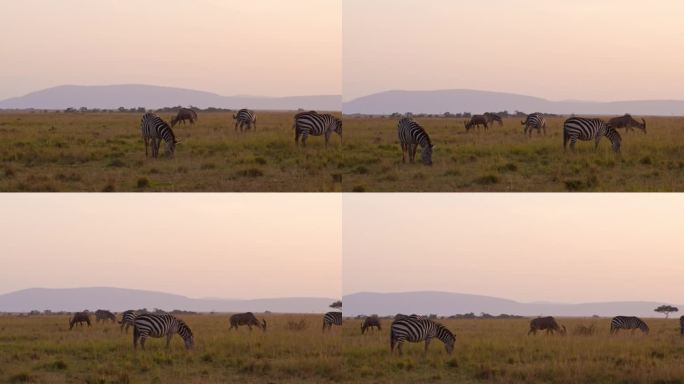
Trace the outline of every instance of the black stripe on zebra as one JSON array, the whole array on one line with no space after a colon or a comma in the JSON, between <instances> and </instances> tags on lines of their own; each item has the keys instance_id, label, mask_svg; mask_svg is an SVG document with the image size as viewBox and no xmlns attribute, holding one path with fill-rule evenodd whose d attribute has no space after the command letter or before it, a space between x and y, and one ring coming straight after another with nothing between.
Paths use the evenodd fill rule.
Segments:
<instances>
[{"instance_id":1,"label":"black stripe on zebra","mask_svg":"<svg viewBox=\"0 0 684 384\"><path fill-rule=\"evenodd\" d=\"M570 147L573 151L577 140L586 141L595 140L595 148L597 148L602 137L607 137L611 142L613 151L619 154L621 145L621 136L617 131L604 121L600 119L595 119L573 117L566 120L564 124L563 131L564 149L570 142Z\"/></svg>"},{"instance_id":2,"label":"black stripe on zebra","mask_svg":"<svg viewBox=\"0 0 684 384\"><path fill-rule=\"evenodd\" d=\"M243 127L246 126L246 130L250 130L253 126L256 131L256 115L253 111L246 109L240 109L237 113L232 116L235 122L235 129L237 132L238 126L241 132L243 131Z\"/></svg>"},{"instance_id":3,"label":"black stripe on zebra","mask_svg":"<svg viewBox=\"0 0 684 384\"><path fill-rule=\"evenodd\" d=\"M447 353L452 354L456 339L454 335L451 331L441 324L428 319L407 317L402 319L396 320L392 323L390 331L390 341L391 353L396 347L400 355L402 354L402 346L405 341L412 342L416 342L425 341L425 346L424 351L426 354L430 343L433 338L438 339L444 343Z\"/></svg>"},{"instance_id":4,"label":"black stripe on zebra","mask_svg":"<svg viewBox=\"0 0 684 384\"><path fill-rule=\"evenodd\" d=\"M305 147L308 136L319 136L323 135L325 139L325 146L327 147L332 133L335 132L340 136L340 141L342 141L342 120L330 114L320 114L314 111L298 113L295 117L293 127L295 131L295 141L298 146L300 142Z\"/></svg>"},{"instance_id":5,"label":"black stripe on zebra","mask_svg":"<svg viewBox=\"0 0 684 384\"><path fill-rule=\"evenodd\" d=\"M647 335L649 332L649 328L647 324L638 317L630 316L616 316L611 320L611 324L610 333L613 334L617 333L619 329L628 330L633 330L638 329Z\"/></svg>"},{"instance_id":6,"label":"black stripe on zebra","mask_svg":"<svg viewBox=\"0 0 684 384\"><path fill-rule=\"evenodd\" d=\"M406 154L408 153L410 162L414 162L416 151L419 144L421 147L421 159L425 165L432 165L432 154L434 146L432 144L429 136L425 130L416 122L409 118L402 118L398 124L398 135L402 150L402 159L405 164L406 160Z\"/></svg>"},{"instance_id":7,"label":"black stripe on zebra","mask_svg":"<svg viewBox=\"0 0 684 384\"><path fill-rule=\"evenodd\" d=\"M541 113L532 113L527 116L525 121L521 121L521 125L524 125L524 134L531 136L533 128L537 130L537 135L542 133L546 134L546 121Z\"/></svg>"},{"instance_id":8,"label":"black stripe on zebra","mask_svg":"<svg viewBox=\"0 0 684 384\"><path fill-rule=\"evenodd\" d=\"M139 340L141 347L144 350L147 337L152 337L157 338L166 337L166 347L169 348L170 341L174 334L178 334L183 338L186 349L192 349L194 345L194 339L191 329L181 320L169 314L152 314L149 313L136 316L134 323L134 334L133 338L134 348L136 348Z\"/></svg>"},{"instance_id":9,"label":"black stripe on zebra","mask_svg":"<svg viewBox=\"0 0 684 384\"><path fill-rule=\"evenodd\" d=\"M172 129L166 122L154 113L146 113L141 120L141 128L143 139L145 144L146 158L148 155L148 146L151 145L152 149L152 158L158 158L159 147L162 140L165 142L165 154L168 159L174 156L176 146L179 142L176 138Z\"/></svg>"},{"instance_id":10,"label":"black stripe on zebra","mask_svg":"<svg viewBox=\"0 0 684 384\"><path fill-rule=\"evenodd\" d=\"M336 311L326 313L323 317L323 326L322 330L325 331L326 329L330 330L333 325L341 326L342 324L342 312Z\"/></svg>"},{"instance_id":11,"label":"black stripe on zebra","mask_svg":"<svg viewBox=\"0 0 684 384\"><path fill-rule=\"evenodd\" d=\"M123 331L125 326L126 333L128 333L129 326L130 327L134 327L134 321L136 317L136 312L133 310L127 310L122 313L122 317L121 321L119 321L121 331Z\"/></svg>"}]
</instances>

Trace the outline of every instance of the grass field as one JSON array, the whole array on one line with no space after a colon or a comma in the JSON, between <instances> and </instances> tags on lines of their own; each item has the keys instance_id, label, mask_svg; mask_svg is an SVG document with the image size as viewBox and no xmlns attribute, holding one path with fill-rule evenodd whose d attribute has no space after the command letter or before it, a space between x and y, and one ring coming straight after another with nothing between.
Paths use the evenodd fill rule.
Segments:
<instances>
[{"instance_id":1,"label":"grass field","mask_svg":"<svg viewBox=\"0 0 684 384\"><path fill-rule=\"evenodd\" d=\"M403 357L389 354L389 320L384 320L382 332L360 333L360 321L346 321L343 332L347 379L368 383L478 383L482 382L511 383L684 383L684 339L679 336L678 319L645 319L652 330L648 336L627 333L609 337L609 319L557 319L568 328L568 336L548 336L542 333L528 337L529 320L442 320L455 334L457 339L454 355L448 356L439 340L432 341L428 354L423 356L423 343L406 343ZM595 326L595 335L578 335L575 331L578 326Z\"/></svg>"},{"instance_id":2,"label":"grass field","mask_svg":"<svg viewBox=\"0 0 684 384\"><path fill-rule=\"evenodd\" d=\"M420 162L413 164L402 164L402 155L397 136L397 119L345 117L345 152L352 154L358 165L350 175L345 175L344 190L391 191L684 191L684 118L646 118L648 133L620 131L623 137L621 157L612 154L609 141L604 138L598 150L594 151L592 142L577 142L577 153L563 153L562 125L564 118L547 118L547 135L528 138L522 134L520 119L504 119L504 127L495 126L487 131L465 132L464 119L450 118L415 118L428 132L435 146L432 167L423 166Z\"/></svg>"},{"instance_id":3,"label":"grass field","mask_svg":"<svg viewBox=\"0 0 684 384\"><path fill-rule=\"evenodd\" d=\"M66 316L0 316L0 382L21 383L230 383L330 383L339 381L342 373L341 334L339 327L324 335L321 331L321 315L256 315L260 318L264 317L268 323L268 332L255 330L250 333L246 328L229 332L227 315L205 315L179 316L192 328L195 338L195 350L186 351L180 336L175 336L168 352L164 347L165 339L149 339L145 351L134 352L132 346L132 329L128 335L120 333L118 324L95 324L90 328L76 326L69 332ZM290 330L287 322L305 320L305 330Z\"/></svg>"},{"instance_id":4,"label":"grass field","mask_svg":"<svg viewBox=\"0 0 684 384\"><path fill-rule=\"evenodd\" d=\"M175 159L146 159L139 126L142 113L19 113L1 112L0 117L0 191L290 191L305 191L320 192L341 190L342 174L349 172L352 166L348 166L337 135L332 138L330 148L325 151L323 137L309 137L307 149L295 148L293 127L293 113L257 112L258 129L241 134L234 131L232 113L200 113L197 125L177 126L174 130L181 143L177 147ZM167 122L172 114L160 114Z\"/></svg>"}]
</instances>

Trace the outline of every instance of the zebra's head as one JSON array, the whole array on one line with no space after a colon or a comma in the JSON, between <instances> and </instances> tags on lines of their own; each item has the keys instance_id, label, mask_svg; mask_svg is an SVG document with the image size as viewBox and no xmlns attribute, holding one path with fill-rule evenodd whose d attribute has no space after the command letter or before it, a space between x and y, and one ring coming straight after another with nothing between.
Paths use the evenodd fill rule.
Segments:
<instances>
[{"instance_id":1,"label":"zebra's head","mask_svg":"<svg viewBox=\"0 0 684 384\"><path fill-rule=\"evenodd\" d=\"M175 154L176 145L181 142L174 137L173 140L171 140L165 143L165 156L168 158L173 158Z\"/></svg>"},{"instance_id":2,"label":"zebra's head","mask_svg":"<svg viewBox=\"0 0 684 384\"><path fill-rule=\"evenodd\" d=\"M261 327L264 333L265 331L266 333L267 325L266 320L264 319L262 319Z\"/></svg>"},{"instance_id":3,"label":"zebra's head","mask_svg":"<svg viewBox=\"0 0 684 384\"><path fill-rule=\"evenodd\" d=\"M442 325L438 324L439 329L437 335L440 340L444 343L447 354L452 354L455 347L455 343L456 339L453 333L449 329Z\"/></svg>"},{"instance_id":4,"label":"zebra's head","mask_svg":"<svg viewBox=\"0 0 684 384\"><path fill-rule=\"evenodd\" d=\"M612 149L614 152L619 154L621 151L621 136L618 131L613 128L609 126L608 128L609 132L608 138L610 139L612 145Z\"/></svg>"},{"instance_id":5,"label":"zebra's head","mask_svg":"<svg viewBox=\"0 0 684 384\"><path fill-rule=\"evenodd\" d=\"M434 145L430 144L429 142L426 146L421 148L421 158L424 164L427 165L432 166L433 162L432 161L432 156Z\"/></svg>"},{"instance_id":6,"label":"zebra's head","mask_svg":"<svg viewBox=\"0 0 684 384\"><path fill-rule=\"evenodd\" d=\"M333 131L339 135L342 136L342 120L340 119L335 118L334 124Z\"/></svg>"}]
</instances>

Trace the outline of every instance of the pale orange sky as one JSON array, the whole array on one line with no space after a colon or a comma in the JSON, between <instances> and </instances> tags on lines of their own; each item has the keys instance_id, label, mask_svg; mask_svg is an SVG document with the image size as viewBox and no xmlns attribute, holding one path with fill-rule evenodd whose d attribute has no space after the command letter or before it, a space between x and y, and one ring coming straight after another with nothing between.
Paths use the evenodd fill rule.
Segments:
<instances>
[{"instance_id":1,"label":"pale orange sky","mask_svg":"<svg viewBox=\"0 0 684 384\"><path fill-rule=\"evenodd\" d=\"M684 196L676 194L382 194L378 195L345 195L343 199L343 294L350 294L364 291L379 292L440 291L488 295L522 301L581 302L647 300L678 303L684 302L684 240L681 223L684 216Z\"/></svg>"},{"instance_id":2,"label":"pale orange sky","mask_svg":"<svg viewBox=\"0 0 684 384\"><path fill-rule=\"evenodd\" d=\"M556 100L574 99L604 101L640 99L684 99L684 52L681 48L684 37L681 18L684 13L684 2L677 0L646 2L639 0L494 0L466 1L442 0L344 0L343 7L344 62L343 67L344 99L349 100L377 92L396 89L423 90L460 88L519 93Z\"/></svg>"},{"instance_id":3,"label":"pale orange sky","mask_svg":"<svg viewBox=\"0 0 684 384\"><path fill-rule=\"evenodd\" d=\"M0 99L18 96L41 89L64 84L87 85L129 84L134 83L190 88L230 95L286 96L299 95L341 94L341 2L336 0L195 0L191 1L171 0L1 0L0 46L3 50L0 65Z\"/></svg>"},{"instance_id":4,"label":"pale orange sky","mask_svg":"<svg viewBox=\"0 0 684 384\"><path fill-rule=\"evenodd\" d=\"M0 199L0 261L0 293L34 287L57 288L103 286L160 291L195 297L235 298L239 299L285 297L341 297L341 196L332 194L116 194L4 194Z\"/></svg>"}]
</instances>

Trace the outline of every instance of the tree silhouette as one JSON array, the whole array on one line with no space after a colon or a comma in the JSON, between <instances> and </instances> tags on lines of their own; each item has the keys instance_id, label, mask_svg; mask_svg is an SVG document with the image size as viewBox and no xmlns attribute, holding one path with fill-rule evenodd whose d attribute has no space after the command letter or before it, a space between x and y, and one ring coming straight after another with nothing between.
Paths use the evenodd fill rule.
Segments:
<instances>
[{"instance_id":1,"label":"tree silhouette","mask_svg":"<svg viewBox=\"0 0 684 384\"><path fill-rule=\"evenodd\" d=\"M342 301L337 301L335 302L331 303L329 307L337 309L342 308Z\"/></svg>"},{"instance_id":2,"label":"tree silhouette","mask_svg":"<svg viewBox=\"0 0 684 384\"><path fill-rule=\"evenodd\" d=\"M678 312L678 308L670 305L662 305L658 307L653 311L660 313L664 313L667 319L668 317L669 319L669 314L673 312Z\"/></svg>"}]
</instances>

